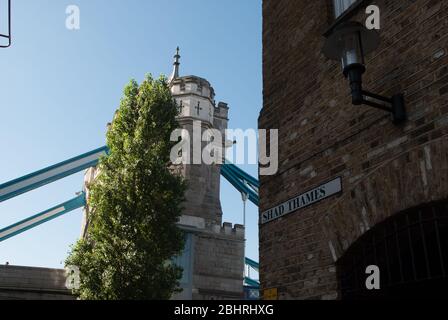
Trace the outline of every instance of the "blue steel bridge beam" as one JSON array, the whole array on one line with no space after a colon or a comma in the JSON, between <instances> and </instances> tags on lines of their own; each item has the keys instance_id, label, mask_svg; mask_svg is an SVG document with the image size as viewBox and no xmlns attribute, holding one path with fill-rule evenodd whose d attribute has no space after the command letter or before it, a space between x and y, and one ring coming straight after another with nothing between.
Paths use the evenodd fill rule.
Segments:
<instances>
[{"instance_id":1,"label":"blue steel bridge beam","mask_svg":"<svg viewBox=\"0 0 448 320\"><path fill-rule=\"evenodd\" d=\"M8 239L38 226L42 224L57 218L70 212L76 209L84 207L86 204L85 194L83 193L75 198L59 205L44 211L38 214L14 224L1 230L0 231L0 242Z\"/></svg>"},{"instance_id":2,"label":"blue steel bridge beam","mask_svg":"<svg viewBox=\"0 0 448 320\"><path fill-rule=\"evenodd\" d=\"M248 174L244 171L228 160L226 158L225 163L225 167L232 171L235 175L241 179L245 180L252 188L258 192L259 186L259 181L255 178Z\"/></svg>"},{"instance_id":3,"label":"blue steel bridge beam","mask_svg":"<svg viewBox=\"0 0 448 320\"><path fill-rule=\"evenodd\" d=\"M108 148L105 146L95 150L38 171L36 172L0 185L0 202L2 202L56 181L81 171L97 165L101 156L108 154ZM39 225L85 205L85 195L82 195L65 203L22 221L4 229L0 230L0 242ZM248 195L251 202L258 206L259 202L258 190L259 184L257 180L229 162L227 161L221 168L221 175L226 179L239 191Z\"/></svg>"},{"instance_id":4,"label":"blue steel bridge beam","mask_svg":"<svg viewBox=\"0 0 448 320\"><path fill-rule=\"evenodd\" d=\"M246 278L245 276L244 281L247 286L258 288L259 288L260 284L258 281L247 277Z\"/></svg>"},{"instance_id":5,"label":"blue steel bridge beam","mask_svg":"<svg viewBox=\"0 0 448 320\"><path fill-rule=\"evenodd\" d=\"M73 174L97 165L100 157L108 153L108 148L105 146L100 148L60 163L38 171L12 181L0 185L0 202L2 202L38 188L64 178ZM222 167L222 175L238 190L249 195L249 199L258 206L258 195L259 181L246 173L227 160Z\"/></svg>"},{"instance_id":6,"label":"blue steel bridge beam","mask_svg":"<svg viewBox=\"0 0 448 320\"><path fill-rule=\"evenodd\" d=\"M255 261L249 258L245 258L245 263L248 267L249 266L257 271L259 271L259 263L258 263Z\"/></svg>"},{"instance_id":7,"label":"blue steel bridge beam","mask_svg":"<svg viewBox=\"0 0 448 320\"><path fill-rule=\"evenodd\" d=\"M257 206L259 205L259 200L258 193L254 190L248 187L244 180L240 179L240 177L236 175L233 171L227 168L227 165L223 165L221 168L221 175L232 184L232 186L242 193L244 193L248 195L249 196L249 200Z\"/></svg>"},{"instance_id":8,"label":"blue steel bridge beam","mask_svg":"<svg viewBox=\"0 0 448 320\"><path fill-rule=\"evenodd\" d=\"M108 151L107 147L103 147L68 160L46 168L25 176L0 185L0 202L2 202L38 188L64 178L71 175L97 165L101 156L106 155Z\"/></svg>"}]
</instances>

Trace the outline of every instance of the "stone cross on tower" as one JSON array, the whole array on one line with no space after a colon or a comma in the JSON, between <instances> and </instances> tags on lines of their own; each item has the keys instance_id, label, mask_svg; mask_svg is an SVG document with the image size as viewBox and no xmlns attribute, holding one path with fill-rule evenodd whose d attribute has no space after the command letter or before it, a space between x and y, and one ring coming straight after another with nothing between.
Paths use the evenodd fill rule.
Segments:
<instances>
[{"instance_id":1,"label":"stone cross on tower","mask_svg":"<svg viewBox=\"0 0 448 320\"><path fill-rule=\"evenodd\" d=\"M194 108L198 111L197 112L198 117L200 115L200 111L203 110L200 106L200 101L198 101L198 103L196 107Z\"/></svg>"},{"instance_id":2,"label":"stone cross on tower","mask_svg":"<svg viewBox=\"0 0 448 320\"><path fill-rule=\"evenodd\" d=\"M178 110L179 114L182 114L184 106L183 107L183 102L181 99L178 104Z\"/></svg>"}]
</instances>

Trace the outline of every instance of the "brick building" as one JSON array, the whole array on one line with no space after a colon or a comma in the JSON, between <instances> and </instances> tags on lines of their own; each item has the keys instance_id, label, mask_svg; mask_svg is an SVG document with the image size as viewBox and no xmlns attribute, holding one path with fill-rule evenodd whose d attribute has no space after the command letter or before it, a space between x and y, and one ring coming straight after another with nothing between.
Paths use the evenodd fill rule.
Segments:
<instances>
[{"instance_id":1,"label":"brick building","mask_svg":"<svg viewBox=\"0 0 448 320\"><path fill-rule=\"evenodd\" d=\"M279 0L263 0L263 40L264 106L259 119L260 129L279 129L279 172L273 177L261 177L260 200L260 276L263 290L277 289L279 299L329 299L389 297L437 297L447 284L448 268L448 2L441 0L321 0L315 1ZM380 9L381 23L379 33L381 43L375 51L366 56L363 86L373 92L389 97L397 93L403 93L407 112L407 121L398 126L392 122L388 113L365 105L353 106L349 83L343 76L340 63L328 59L321 53L326 39L338 26L347 21L365 22L368 16L365 9L369 5L375 5ZM377 265L381 273L381 290L367 290L365 286L368 265ZM321 188L330 188L333 193L318 200ZM292 203L287 213L277 205ZM306 196L310 205L299 205L301 200L306 204Z\"/></svg>"}]
</instances>

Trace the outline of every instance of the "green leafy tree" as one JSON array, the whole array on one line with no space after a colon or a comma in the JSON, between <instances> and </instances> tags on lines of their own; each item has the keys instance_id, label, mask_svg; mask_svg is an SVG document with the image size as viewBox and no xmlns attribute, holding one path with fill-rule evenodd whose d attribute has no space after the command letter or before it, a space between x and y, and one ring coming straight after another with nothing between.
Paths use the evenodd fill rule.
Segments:
<instances>
[{"instance_id":1,"label":"green leafy tree","mask_svg":"<svg viewBox=\"0 0 448 320\"><path fill-rule=\"evenodd\" d=\"M181 205L184 200L185 184L184 179L173 173L170 161L170 152L173 144L170 140L170 134L179 126L175 118L178 111L164 77L156 80L149 75L140 86L133 80L125 88L122 100L107 134L107 143L111 154L102 158L99 165L99 174L90 187L89 210L89 226L86 236L74 245L65 265L77 266L80 271L80 288L73 292L81 299L126 300L169 299L178 288L182 270L171 263L171 258L181 252L184 244L183 234L176 224L181 214Z\"/></svg>"}]
</instances>

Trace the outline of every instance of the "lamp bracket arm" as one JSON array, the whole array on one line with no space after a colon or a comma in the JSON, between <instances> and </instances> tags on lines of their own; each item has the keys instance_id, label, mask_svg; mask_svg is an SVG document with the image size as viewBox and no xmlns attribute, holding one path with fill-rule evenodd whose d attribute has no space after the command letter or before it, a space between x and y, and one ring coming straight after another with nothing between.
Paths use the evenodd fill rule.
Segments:
<instances>
[{"instance_id":1,"label":"lamp bracket arm","mask_svg":"<svg viewBox=\"0 0 448 320\"><path fill-rule=\"evenodd\" d=\"M374 102L369 100L363 99L362 103L369 106L386 111L390 113L393 113L393 111L392 107L389 107L379 103Z\"/></svg>"},{"instance_id":2,"label":"lamp bracket arm","mask_svg":"<svg viewBox=\"0 0 448 320\"><path fill-rule=\"evenodd\" d=\"M374 99L378 100L392 104L392 99L390 98L385 97L365 90L362 90L362 94L368 97L370 97Z\"/></svg>"},{"instance_id":3,"label":"lamp bracket arm","mask_svg":"<svg viewBox=\"0 0 448 320\"><path fill-rule=\"evenodd\" d=\"M394 123L399 124L405 122L407 119L405 104L403 94L398 94L394 95L390 98L384 97L380 95L369 92L361 89L362 99L361 103L375 108L383 110L392 114ZM364 97L368 97L380 101L385 102L387 105L379 103L374 101L368 100Z\"/></svg>"},{"instance_id":4,"label":"lamp bracket arm","mask_svg":"<svg viewBox=\"0 0 448 320\"><path fill-rule=\"evenodd\" d=\"M362 103L369 106L386 111L390 113L393 113L393 103L392 99L376 94L370 92L365 90L361 90L362 96L363 96ZM369 100L365 99L365 97L367 97L380 101L387 103L389 106Z\"/></svg>"}]
</instances>

